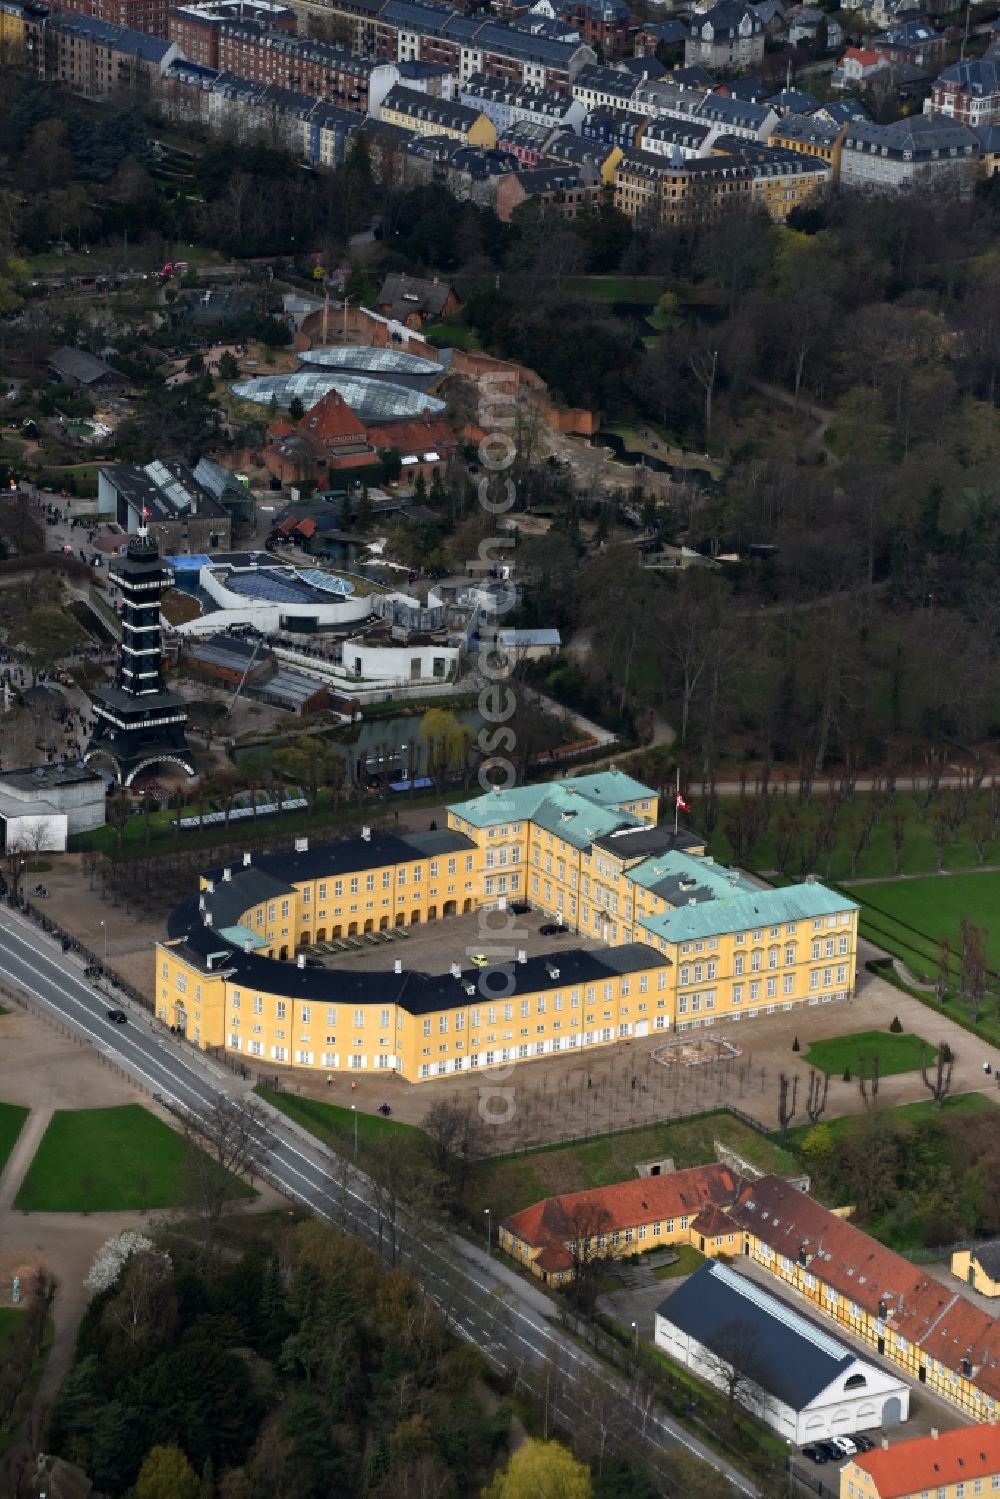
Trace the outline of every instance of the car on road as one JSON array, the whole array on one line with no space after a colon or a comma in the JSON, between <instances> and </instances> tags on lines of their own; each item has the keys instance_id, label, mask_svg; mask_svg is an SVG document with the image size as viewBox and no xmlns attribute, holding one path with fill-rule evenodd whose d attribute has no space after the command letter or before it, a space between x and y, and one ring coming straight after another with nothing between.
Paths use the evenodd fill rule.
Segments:
<instances>
[{"instance_id":1,"label":"car on road","mask_svg":"<svg viewBox=\"0 0 1000 1499\"><path fill-rule=\"evenodd\" d=\"M531 908L529 903L525 901L511 902L508 908L513 914L526 914L530 913Z\"/></svg>"},{"instance_id":2,"label":"car on road","mask_svg":"<svg viewBox=\"0 0 1000 1499\"><path fill-rule=\"evenodd\" d=\"M472 954L469 959L473 965L481 968L489 966L490 962L489 958L483 954Z\"/></svg>"},{"instance_id":3,"label":"car on road","mask_svg":"<svg viewBox=\"0 0 1000 1499\"><path fill-rule=\"evenodd\" d=\"M539 934L543 936L563 935L566 931L566 927L558 923L546 923L539 927Z\"/></svg>"},{"instance_id":4,"label":"car on road","mask_svg":"<svg viewBox=\"0 0 1000 1499\"><path fill-rule=\"evenodd\" d=\"M107 1011L107 1019L117 1025L123 1025L127 1023L128 1019L126 1012L119 1008L112 1008Z\"/></svg>"}]
</instances>

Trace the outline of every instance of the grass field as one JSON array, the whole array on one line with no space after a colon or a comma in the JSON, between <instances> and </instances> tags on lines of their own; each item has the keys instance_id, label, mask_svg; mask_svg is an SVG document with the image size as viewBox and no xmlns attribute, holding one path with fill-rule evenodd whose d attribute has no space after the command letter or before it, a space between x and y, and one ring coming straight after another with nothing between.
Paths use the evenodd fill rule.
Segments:
<instances>
[{"instance_id":1,"label":"grass field","mask_svg":"<svg viewBox=\"0 0 1000 1499\"><path fill-rule=\"evenodd\" d=\"M850 892L863 906L862 918L868 920L873 928L883 925L901 943L910 947L914 961L911 965L919 977L936 978L938 969L937 944L943 936L949 939L955 952L959 947L961 919L966 918L987 931L987 964L995 971L1000 971L1000 873L985 871L964 874L885 882L857 887Z\"/></svg>"},{"instance_id":2,"label":"grass field","mask_svg":"<svg viewBox=\"0 0 1000 1499\"><path fill-rule=\"evenodd\" d=\"M804 1055L804 1060L821 1071L833 1075L842 1075L845 1068L849 1068L852 1076L857 1076L865 1065L870 1068L872 1056L878 1056L880 1077L918 1070L924 1057L930 1061L936 1054L936 1047L918 1036L880 1031L867 1031L812 1042Z\"/></svg>"},{"instance_id":3,"label":"grass field","mask_svg":"<svg viewBox=\"0 0 1000 1499\"><path fill-rule=\"evenodd\" d=\"M936 1109L930 1098L883 1111L886 1115L915 1124L944 1115L982 1113L995 1111L997 1106L988 1096L978 1093L953 1095L946 1099L942 1109ZM837 1118L823 1119L822 1123L837 1137L842 1134L857 1122L858 1116L847 1115ZM798 1149L812 1125L805 1124L791 1127L788 1132L785 1143L792 1150Z\"/></svg>"},{"instance_id":4,"label":"grass field","mask_svg":"<svg viewBox=\"0 0 1000 1499\"><path fill-rule=\"evenodd\" d=\"M574 294L585 299L599 302L654 305L663 290L663 280L657 277L601 276L578 276L569 279L568 286Z\"/></svg>"},{"instance_id":5,"label":"grass field","mask_svg":"<svg viewBox=\"0 0 1000 1499\"><path fill-rule=\"evenodd\" d=\"M28 1211L73 1212L140 1210L182 1205L189 1201L188 1146L182 1137L139 1104L103 1109L55 1112L15 1200L14 1208ZM232 1196L249 1198L255 1194L247 1184L232 1178Z\"/></svg>"},{"instance_id":6,"label":"grass field","mask_svg":"<svg viewBox=\"0 0 1000 1499\"><path fill-rule=\"evenodd\" d=\"M401 1141L418 1139L422 1132L416 1127L359 1110L356 1115L350 1108L259 1087L255 1091L275 1108L339 1152L353 1154L355 1119L360 1155L366 1147L387 1139Z\"/></svg>"},{"instance_id":7,"label":"grass field","mask_svg":"<svg viewBox=\"0 0 1000 1499\"><path fill-rule=\"evenodd\" d=\"M29 1112L28 1108L6 1103L0 1103L0 1171L2 1171L20 1133Z\"/></svg>"},{"instance_id":8,"label":"grass field","mask_svg":"<svg viewBox=\"0 0 1000 1499\"><path fill-rule=\"evenodd\" d=\"M703 1117L660 1124L562 1146L481 1161L473 1168L465 1202L475 1217L488 1206L496 1218L517 1211L546 1196L610 1184L635 1177L636 1162L666 1155L672 1156L678 1169L715 1161L714 1141L721 1141L765 1171L795 1173L800 1167L792 1154L723 1110Z\"/></svg>"},{"instance_id":9,"label":"grass field","mask_svg":"<svg viewBox=\"0 0 1000 1499\"><path fill-rule=\"evenodd\" d=\"M445 321L427 325L422 332L435 347L455 347L467 350L477 351L481 349L481 344L476 330L460 322Z\"/></svg>"}]
</instances>

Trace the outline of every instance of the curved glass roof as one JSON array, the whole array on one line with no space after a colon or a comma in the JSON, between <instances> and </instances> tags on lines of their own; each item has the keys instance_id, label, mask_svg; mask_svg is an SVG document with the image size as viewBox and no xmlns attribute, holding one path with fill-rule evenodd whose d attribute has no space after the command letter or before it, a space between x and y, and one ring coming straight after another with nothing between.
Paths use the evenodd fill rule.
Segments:
<instances>
[{"instance_id":1,"label":"curved glass roof","mask_svg":"<svg viewBox=\"0 0 1000 1499\"><path fill-rule=\"evenodd\" d=\"M446 411L446 403L417 390L362 374L301 371L295 374L262 376L236 382L230 386L231 393L238 398L262 405L274 404L286 410L296 395L307 410L334 389L360 420L366 422L418 418L426 412L436 416Z\"/></svg>"},{"instance_id":2,"label":"curved glass roof","mask_svg":"<svg viewBox=\"0 0 1000 1499\"><path fill-rule=\"evenodd\" d=\"M442 366L435 361L392 349L365 347L338 346L314 348L300 353L299 358L303 365L331 369L388 374L435 376L444 372Z\"/></svg>"}]
</instances>

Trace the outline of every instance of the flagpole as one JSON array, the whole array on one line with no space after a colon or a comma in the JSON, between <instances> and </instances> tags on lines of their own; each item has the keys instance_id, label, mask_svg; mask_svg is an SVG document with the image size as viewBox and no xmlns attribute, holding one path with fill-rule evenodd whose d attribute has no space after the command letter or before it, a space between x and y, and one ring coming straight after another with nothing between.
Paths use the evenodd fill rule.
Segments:
<instances>
[{"instance_id":1,"label":"flagpole","mask_svg":"<svg viewBox=\"0 0 1000 1499\"><path fill-rule=\"evenodd\" d=\"M679 811L680 789L680 773L679 764L676 768L675 805L674 833L677 835L679 828Z\"/></svg>"}]
</instances>

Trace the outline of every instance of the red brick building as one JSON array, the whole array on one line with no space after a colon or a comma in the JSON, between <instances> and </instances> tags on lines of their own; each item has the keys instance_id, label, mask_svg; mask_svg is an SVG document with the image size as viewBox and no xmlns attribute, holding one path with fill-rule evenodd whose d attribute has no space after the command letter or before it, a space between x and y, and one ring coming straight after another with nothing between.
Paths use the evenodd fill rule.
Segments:
<instances>
[{"instance_id":1,"label":"red brick building","mask_svg":"<svg viewBox=\"0 0 1000 1499\"><path fill-rule=\"evenodd\" d=\"M237 22L253 25L262 32L271 31L293 36L297 34L297 18L294 9L268 0L209 0L209 3L178 6L170 9L167 20L169 39L177 42L187 61L220 70L219 40L224 23Z\"/></svg>"},{"instance_id":2,"label":"red brick building","mask_svg":"<svg viewBox=\"0 0 1000 1499\"><path fill-rule=\"evenodd\" d=\"M458 445L448 422L439 416L388 422L367 428L337 392L331 390L296 423L283 416L270 425L264 457L268 470L285 485L314 480L321 489L337 478L376 464L382 454L392 449L399 453L407 483L422 473L429 484L437 470L442 471Z\"/></svg>"},{"instance_id":3,"label":"red brick building","mask_svg":"<svg viewBox=\"0 0 1000 1499\"><path fill-rule=\"evenodd\" d=\"M59 10L96 19L113 25L127 28L165 39L168 35L168 0L59 0Z\"/></svg>"},{"instance_id":4,"label":"red brick building","mask_svg":"<svg viewBox=\"0 0 1000 1499\"><path fill-rule=\"evenodd\" d=\"M271 84L324 99L361 114L367 113L372 62L333 45L272 31L265 32L251 22L224 21L219 28L217 67L256 83Z\"/></svg>"}]
</instances>

